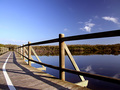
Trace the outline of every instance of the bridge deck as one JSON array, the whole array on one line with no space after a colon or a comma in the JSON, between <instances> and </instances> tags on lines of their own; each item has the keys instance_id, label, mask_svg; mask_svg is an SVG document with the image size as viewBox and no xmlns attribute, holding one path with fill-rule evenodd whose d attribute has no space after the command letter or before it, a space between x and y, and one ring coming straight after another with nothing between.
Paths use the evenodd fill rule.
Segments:
<instances>
[{"instance_id":1,"label":"bridge deck","mask_svg":"<svg viewBox=\"0 0 120 90\"><path fill-rule=\"evenodd\" d=\"M25 89L34 90L49 90L47 89L52 90L70 90L68 89L77 90L88 90L88 88L83 88L72 83L60 80L51 75L50 75L39 70L26 64L17 54L14 54L14 52L9 52L1 56L0 57L0 70L1 68L0 73L0 89L8 90L8 88L13 87L18 90L20 89L25 90L23 89L27 90ZM4 73L5 71L7 71L7 73L11 81L12 85L10 84L9 83L8 77L6 82L6 80ZM8 59L8 61L5 67L6 70L4 70L3 68L3 64L4 65L6 60L9 55L11 56ZM7 82L8 81L8 84Z\"/></svg>"}]
</instances>

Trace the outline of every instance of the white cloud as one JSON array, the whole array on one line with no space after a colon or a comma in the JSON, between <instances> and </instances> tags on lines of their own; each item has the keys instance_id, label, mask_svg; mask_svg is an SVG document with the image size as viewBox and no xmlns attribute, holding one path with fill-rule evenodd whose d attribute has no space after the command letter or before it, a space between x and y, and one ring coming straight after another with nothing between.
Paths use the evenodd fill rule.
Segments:
<instances>
[{"instance_id":1,"label":"white cloud","mask_svg":"<svg viewBox=\"0 0 120 90\"><path fill-rule=\"evenodd\" d=\"M92 69L91 65L90 65L86 67L85 71L87 72L92 70Z\"/></svg>"},{"instance_id":2,"label":"white cloud","mask_svg":"<svg viewBox=\"0 0 120 90\"><path fill-rule=\"evenodd\" d=\"M87 31L87 32L91 32L91 27L87 26L86 25L83 29Z\"/></svg>"},{"instance_id":3,"label":"white cloud","mask_svg":"<svg viewBox=\"0 0 120 90\"><path fill-rule=\"evenodd\" d=\"M66 29L65 27L64 31L68 31L67 27Z\"/></svg>"},{"instance_id":4,"label":"white cloud","mask_svg":"<svg viewBox=\"0 0 120 90\"><path fill-rule=\"evenodd\" d=\"M95 20L96 19L100 18L98 16L94 16Z\"/></svg>"},{"instance_id":5,"label":"white cloud","mask_svg":"<svg viewBox=\"0 0 120 90\"><path fill-rule=\"evenodd\" d=\"M85 22L85 26L82 28L79 29L84 30L88 32L91 32L91 28L96 24L90 22L93 20L91 18L89 21Z\"/></svg>"},{"instance_id":6,"label":"white cloud","mask_svg":"<svg viewBox=\"0 0 120 90\"><path fill-rule=\"evenodd\" d=\"M120 73L118 73L114 75L113 78L120 78Z\"/></svg>"},{"instance_id":7,"label":"white cloud","mask_svg":"<svg viewBox=\"0 0 120 90\"><path fill-rule=\"evenodd\" d=\"M95 70L94 72L91 65L90 65L86 67L85 71L90 73L95 74Z\"/></svg>"},{"instance_id":8,"label":"white cloud","mask_svg":"<svg viewBox=\"0 0 120 90\"><path fill-rule=\"evenodd\" d=\"M108 21L111 21L116 24L120 24L118 21L118 18L107 16L101 18Z\"/></svg>"}]
</instances>

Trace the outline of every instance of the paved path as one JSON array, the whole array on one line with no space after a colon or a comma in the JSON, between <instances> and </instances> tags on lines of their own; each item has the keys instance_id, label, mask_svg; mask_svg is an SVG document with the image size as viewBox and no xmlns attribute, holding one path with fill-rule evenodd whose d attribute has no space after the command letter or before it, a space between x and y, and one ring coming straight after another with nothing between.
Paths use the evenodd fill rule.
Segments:
<instances>
[{"instance_id":1,"label":"paved path","mask_svg":"<svg viewBox=\"0 0 120 90\"><path fill-rule=\"evenodd\" d=\"M88 90L88 88L83 88L76 85L72 83L60 80L56 78L51 75L45 73L37 69L26 64L18 55L13 52L9 52L1 56L0 57L0 89L3 90L9 90L11 88L12 88L11 90L72 90L70 89L75 90ZM8 75L3 75L6 73L4 72L8 72L6 74ZM9 61L7 61L5 65L5 62L7 60ZM7 80L6 82L6 78L7 76Z\"/></svg>"}]
</instances>

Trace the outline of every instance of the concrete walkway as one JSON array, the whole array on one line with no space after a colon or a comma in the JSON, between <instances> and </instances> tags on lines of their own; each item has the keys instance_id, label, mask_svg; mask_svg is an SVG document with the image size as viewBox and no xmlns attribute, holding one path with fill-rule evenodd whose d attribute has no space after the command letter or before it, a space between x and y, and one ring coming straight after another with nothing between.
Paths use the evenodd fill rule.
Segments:
<instances>
[{"instance_id":1,"label":"concrete walkway","mask_svg":"<svg viewBox=\"0 0 120 90\"><path fill-rule=\"evenodd\" d=\"M50 75L39 70L26 64L18 55L13 52L9 52L1 56L0 57L0 89L3 90L9 90L11 87L15 89L16 90L90 90L87 88L83 88L76 85L72 83L60 80L51 75ZM8 75L10 80L11 80L12 85L8 83L9 81L4 74L5 70L6 71ZM4 66L5 62L8 58L8 60L6 64L5 69L3 69L3 64ZM11 90L13 90L12 88Z\"/></svg>"}]
</instances>

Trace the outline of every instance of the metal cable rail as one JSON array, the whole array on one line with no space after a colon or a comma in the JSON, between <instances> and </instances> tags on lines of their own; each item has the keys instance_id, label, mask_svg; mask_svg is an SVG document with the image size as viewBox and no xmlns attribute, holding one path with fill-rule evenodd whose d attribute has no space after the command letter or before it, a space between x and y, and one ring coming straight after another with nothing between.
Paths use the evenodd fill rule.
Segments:
<instances>
[{"instance_id":1,"label":"metal cable rail","mask_svg":"<svg viewBox=\"0 0 120 90\"><path fill-rule=\"evenodd\" d=\"M59 35L59 38L49 40L38 42L33 43L29 43L25 45L19 47L16 49L22 48L26 46L28 46L28 51L32 45L38 45L42 44L51 43L59 42L59 57L60 61L59 62L60 66L59 67L47 64L40 62L30 59L29 55L28 57L27 57L22 54L18 52L16 53L18 53L27 59L28 59L29 63L31 61L37 63L51 68L56 69L60 71L60 79L64 80L65 75L64 71L75 74L80 75L82 75L88 77L97 79L101 80L115 83L120 84L120 79L117 79L110 77L100 75L87 73L85 72L78 71L69 69L66 69L64 66L64 62L63 64L64 60L64 50L66 49L69 54L69 50L68 52L66 45L65 46L64 41L80 40L89 39L101 38L110 37L120 36L120 30L113 30L115 31L110 31L97 33L89 34L81 35L66 37L63 36L63 37ZM69 56L70 58L70 55Z\"/></svg>"}]
</instances>

